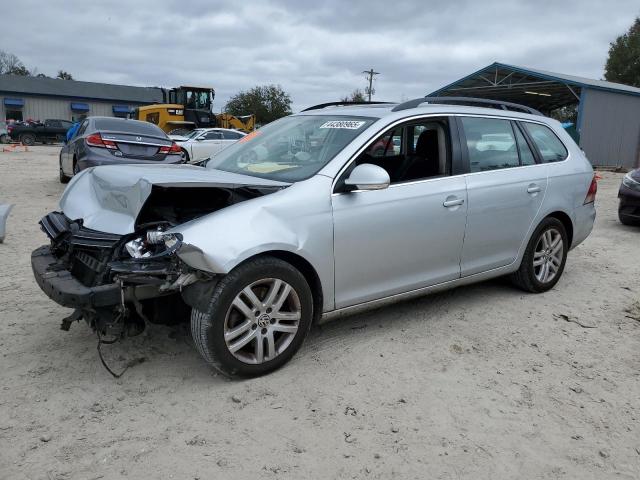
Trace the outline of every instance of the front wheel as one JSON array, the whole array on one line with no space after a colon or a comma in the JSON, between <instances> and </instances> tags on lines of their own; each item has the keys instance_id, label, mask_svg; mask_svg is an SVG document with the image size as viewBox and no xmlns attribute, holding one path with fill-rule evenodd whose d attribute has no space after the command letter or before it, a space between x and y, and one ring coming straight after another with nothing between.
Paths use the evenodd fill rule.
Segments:
<instances>
[{"instance_id":1,"label":"front wheel","mask_svg":"<svg viewBox=\"0 0 640 480\"><path fill-rule=\"evenodd\" d=\"M0 144L6 144L10 143L10 138L8 134L3 134L1 135L0 136Z\"/></svg>"},{"instance_id":2,"label":"front wheel","mask_svg":"<svg viewBox=\"0 0 640 480\"><path fill-rule=\"evenodd\" d=\"M274 257L261 257L241 265L224 277L217 285L205 311L193 308L191 316L191 329L196 348L209 364L226 375L259 376L275 370L290 360L303 343L312 322L313 312L312 293L303 275L291 265Z\"/></svg>"},{"instance_id":3,"label":"front wheel","mask_svg":"<svg viewBox=\"0 0 640 480\"><path fill-rule=\"evenodd\" d=\"M528 244L519 269L512 276L512 281L519 287L526 291L534 293L540 293L550 290L559 280L564 270L569 246L566 231L563 224L557 218L549 217L541 222L534 232Z\"/></svg>"},{"instance_id":4,"label":"front wheel","mask_svg":"<svg viewBox=\"0 0 640 480\"><path fill-rule=\"evenodd\" d=\"M70 180L70 176L69 178L66 174L65 176L62 165L62 160L60 157L59 162L59 179L60 183L65 184L69 182Z\"/></svg>"},{"instance_id":5,"label":"front wheel","mask_svg":"<svg viewBox=\"0 0 640 480\"><path fill-rule=\"evenodd\" d=\"M23 134L20 136L20 140L23 145L30 146L34 145L35 143L36 138L34 134L28 133L27 134Z\"/></svg>"},{"instance_id":6,"label":"front wheel","mask_svg":"<svg viewBox=\"0 0 640 480\"><path fill-rule=\"evenodd\" d=\"M190 157L188 153L185 149L181 149L181 161L186 164L190 162Z\"/></svg>"}]
</instances>

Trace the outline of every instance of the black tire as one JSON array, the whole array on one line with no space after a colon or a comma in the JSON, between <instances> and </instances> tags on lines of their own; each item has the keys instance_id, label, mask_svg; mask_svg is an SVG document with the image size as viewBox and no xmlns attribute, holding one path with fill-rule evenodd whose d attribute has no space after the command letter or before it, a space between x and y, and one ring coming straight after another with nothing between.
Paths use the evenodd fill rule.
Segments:
<instances>
[{"instance_id":1,"label":"black tire","mask_svg":"<svg viewBox=\"0 0 640 480\"><path fill-rule=\"evenodd\" d=\"M525 251L520 267L515 273L511 275L511 279L514 284L525 291L533 293L541 293L549 290L554 287L559 280L563 272L566 262L569 247L567 234L564 226L561 221L553 217L546 217L538 226L532 235ZM554 230L560 233L562 239L563 245L562 259L555 275L550 281L542 282L537 278L534 265L534 253L543 233L550 230Z\"/></svg>"},{"instance_id":2,"label":"black tire","mask_svg":"<svg viewBox=\"0 0 640 480\"><path fill-rule=\"evenodd\" d=\"M618 216L620 221L623 225L632 226L640 226L640 219L630 216L624 214L620 212L620 209L618 212Z\"/></svg>"},{"instance_id":3,"label":"black tire","mask_svg":"<svg viewBox=\"0 0 640 480\"><path fill-rule=\"evenodd\" d=\"M0 136L0 144L6 144L10 143L10 138L8 134L3 134L1 135Z\"/></svg>"},{"instance_id":4,"label":"black tire","mask_svg":"<svg viewBox=\"0 0 640 480\"><path fill-rule=\"evenodd\" d=\"M60 157L59 162L59 179L60 183L65 184L69 182L71 178L64 174L62 166L62 161Z\"/></svg>"},{"instance_id":5,"label":"black tire","mask_svg":"<svg viewBox=\"0 0 640 480\"><path fill-rule=\"evenodd\" d=\"M292 358L302 344L312 324L313 312L313 300L310 288L302 274L290 264L273 257L262 257L243 263L219 281L205 311L200 311L194 308L191 315L191 331L197 349L207 363L225 375L251 377L263 375L279 368ZM239 293L246 287L262 279L275 279L282 280L291 286L300 301L300 317L297 332L287 347L273 359L257 364L252 364L241 361L233 355L225 343L224 331L227 313L231 311L231 304ZM252 340L246 345L254 345Z\"/></svg>"},{"instance_id":6,"label":"black tire","mask_svg":"<svg viewBox=\"0 0 640 480\"><path fill-rule=\"evenodd\" d=\"M190 162L190 157L188 153L185 149L181 149L181 155L182 163L187 164Z\"/></svg>"},{"instance_id":7,"label":"black tire","mask_svg":"<svg viewBox=\"0 0 640 480\"><path fill-rule=\"evenodd\" d=\"M20 141L23 145L30 146L34 145L35 144L36 138L34 134L29 133L25 133L20 135Z\"/></svg>"},{"instance_id":8,"label":"black tire","mask_svg":"<svg viewBox=\"0 0 640 480\"><path fill-rule=\"evenodd\" d=\"M80 171L79 165L77 161L78 160L74 158L73 161L73 174L74 176L81 172Z\"/></svg>"}]
</instances>

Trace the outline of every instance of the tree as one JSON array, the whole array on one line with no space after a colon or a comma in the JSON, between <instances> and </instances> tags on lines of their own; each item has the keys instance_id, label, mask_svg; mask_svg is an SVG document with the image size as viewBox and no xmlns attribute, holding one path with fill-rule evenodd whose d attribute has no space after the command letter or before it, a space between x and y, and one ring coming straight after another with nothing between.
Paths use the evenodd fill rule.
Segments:
<instances>
[{"instance_id":1,"label":"tree","mask_svg":"<svg viewBox=\"0 0 640 480\"><path fill-rule=\"evenodd\" d=\"M73 80L73 78L71 74L65 71L61 70L59 70L57 75L56 78L58 79L69 80Z\"/></svg>"},{"instance_id":2,"label":"tree","mask_svg":"<svg viewBox=\"0 0 640 480\"><path fill-rule=\"evenodd\" d=\"M351 94L341 98L341 101L346 102L366 102L367 100L363 91L359 89L355 89Z\"/></svg>"},{"instance_id":3,"label":"tree","mask_svg":"<svg viewBox=\"0 0 640 480\"><path fill-rule=\"evenodd\" d=\"M626 33L618 37L615 41L610 44L609 55L605 67L605 79L611 81L633 86L640 87L640 17L636 17L634 22Z\"/></svg>"},{"instance_id":4,"label":"tree","mask_svg":"<svg viewBox=\"0 0 640 480\"><path fill-rule=\"evenodd\" d=\"M29 71L22 62L16 55L0 50L0 74L6 74L27 76L31 75Z\"/></svg>"},{"instance_id":5,"label":"tree","mask_svg":"<svg viewBox=\"0 0 640 480\"><path fill-rule=\"evenodd\" d=\"M256 123L262 125L291 114L291 100L290 95L283 90L281 85L273 85L256 86L247 91L242 91L232 97L226 105L226 112L236 116L252 114L256 114Z\"/></svg>"}]
</instances>

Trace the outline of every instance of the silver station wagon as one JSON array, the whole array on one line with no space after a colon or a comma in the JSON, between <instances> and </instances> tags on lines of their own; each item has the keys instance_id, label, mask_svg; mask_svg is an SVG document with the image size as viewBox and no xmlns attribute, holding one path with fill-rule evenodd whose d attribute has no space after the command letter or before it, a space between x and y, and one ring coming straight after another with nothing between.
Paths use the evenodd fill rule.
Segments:
<instances>
[{"instance_id":1,"label":"silver station wagon","mask_svg":"<svg viewBox=\"0 0 640 480\"><path fill-rule=\"evenodd\" d=\"M84 319L104 342L139 333L147 323L169 324L189 320L195 346L208 363L228 375L256 376L274 370L288 361L299 348L313 323L395 301L500 276L510 276L518 287L536 294L550 289L560 280L569 251L588 237L595 219L594 203L597 186L591 164L558 122L524 106L480 99L422 98L399 104L322 104L266 125L223 151L206 165L137 165L92 167L74 177L61 198L59 209L40 220L51 243L32 252L33 273L42 290L57 303L75 310L61 325L66 330L74 320Z\"/></svg>"}]
</instances>

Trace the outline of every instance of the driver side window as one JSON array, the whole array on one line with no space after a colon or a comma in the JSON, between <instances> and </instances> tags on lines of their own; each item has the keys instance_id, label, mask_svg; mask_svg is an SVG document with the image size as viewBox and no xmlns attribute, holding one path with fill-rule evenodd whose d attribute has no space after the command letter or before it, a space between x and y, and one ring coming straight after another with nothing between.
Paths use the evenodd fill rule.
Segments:
<instances>
[{"instance_id":1,"label":"driver side window","mask_svg":"<svg viewBox=\"0 0 640 480\"><path fill-rule=\"evenodd\" d=\"M376 165L386 170L391 180L391 184L395 184L446 175L451 172L450 136L447 118L436 118L415 121L401 125L387 131L371 142L365 151L354 161L353 166L368 163Z\"/></svg>"},{"instance_id":2,"label":"driver side window","mask_svg":"<svg viewBox=\"0 0 640 480\"><path fill-rule=\"evenodd\" d=\"M205 140L218 140L222 139L222 133L217 131L210 131L205 134L204 137Z\"/></svg>"}]
</instances>

